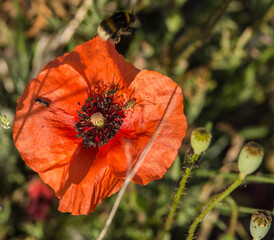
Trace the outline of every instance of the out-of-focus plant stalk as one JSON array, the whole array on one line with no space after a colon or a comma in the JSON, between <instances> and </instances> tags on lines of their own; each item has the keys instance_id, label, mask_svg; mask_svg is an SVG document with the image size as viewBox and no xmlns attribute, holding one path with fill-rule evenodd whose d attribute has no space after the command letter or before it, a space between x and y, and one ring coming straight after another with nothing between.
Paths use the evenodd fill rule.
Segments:
<instances>
[{"instance_id":1,"label":"out-of-focus plant stalk","mask_svg":"<svg viewBox=\"0 0 274 240\"><path fill-rule=\"evenodd\" d=\"M228 173L211 170L209 170L197 169L193 174L198 177L210 177L208 178L219 176L224 178L227 179L233 180L237 179L238 175L238 173ZM270 175L263 174L265 175L251 175L246 177L246 182L254 182L263 183L274 184L274 178L272 173L272 175L268 174Z\"/></svg>"},{"instance_id":2,"label":"out-of-focus plant stalk","mask_svg":"<svg viewBox=\"0 0 274 240\"><path fill-rule=\"evenodd\" d=\"M227 8L232 1L233 0L224 0L216 10L207 20L204 25L202 25L197 28L196 28L189 33L184 36L180 39L174 44L174 52L176 53L180 52L180 55L176 57L177 61L181 59L187 59L200 47L206 42L207 42L211 35L213 29L216 24L223 15L225 12ZM182 44L184 44L190 40L193 42L182 52L180 49L182 48ZM191 40L191 38L195 38L193 39ZM173 64L176 65L176 63Z\"/></svg>"},{"instance_id":3,"label":"out-of-focus plant stalk","mask_svg":"<svg viewBox=\"0 0 274 240\"><path fill-rule=\"evenodd\" d=\"M248 214L252 214L253 212L259 210L256 208L251 208L243 206L239 206L238 204L238 213L245 215ZM225 204L223 204L216 206L216 209L223 211L229 212L231 211L231 207L224 203ZM271 210L271 215L274 215L274 209L272 212ZM245 182L246 184L246 181Z\"/></svg>"},{"instance_id":4,"label":"out-of-focus plant stalk","mask_svg":"<svg viewBox=\"0 0 274 240\"><path fill-rule=\"evenodd\" d=\"M231 207L231 217L229 227L227 231L227 235L229 236L234 237L237 224L239 212L238 211L238 206L237 204L232 197L228 196L226 199L226 200Z\"/></svg>"}]
</instances>

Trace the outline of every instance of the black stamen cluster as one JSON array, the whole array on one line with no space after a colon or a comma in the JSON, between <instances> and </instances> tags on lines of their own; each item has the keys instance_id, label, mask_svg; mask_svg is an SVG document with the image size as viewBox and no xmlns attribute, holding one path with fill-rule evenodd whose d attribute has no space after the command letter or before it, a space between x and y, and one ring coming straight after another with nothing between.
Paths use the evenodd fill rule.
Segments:
<instances>
[{"instance_id":1,"label":"black stamen cluster","mask_svg":"<svg viewBox=\"0 0 274 240\"><path fill-rule=\"evenodd\" d=\"M123 118L125 117L122 104L116 102L112 93L106 92L108 93L102 95L95 98L88 97L82 107L81 111L77 111L78 117L75 126L74 126L77 133L77 137L83 139L84 148L97 147L103 146L104 144L108 143L110 139L114 137L117 132L120 128L123 122ZM104 117L104 125L101 127L96 127L90 120L91 116L96 112L100 112Z\"/></svg>"}]
</instances>

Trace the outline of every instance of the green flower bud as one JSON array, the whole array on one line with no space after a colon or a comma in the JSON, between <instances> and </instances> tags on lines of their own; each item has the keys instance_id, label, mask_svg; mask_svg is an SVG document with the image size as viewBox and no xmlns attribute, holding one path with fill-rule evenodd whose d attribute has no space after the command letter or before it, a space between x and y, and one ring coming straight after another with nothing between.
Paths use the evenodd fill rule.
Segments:
<instances>
[{"instance_id":1,"label":"green flower bud","mask_svg":"<svg viewBox=\"0 0 274 240\"><path fill-rule=\"evenodd\" d=\"M211 140L212 136L211 133L204 128L197 128L193 130L191 136L191 145L194 150L194 154L195 154L199 155L209 147Z\"/></svg>"},{"instance_id":2,"label":"green flower bud","mask_svg":"<svg viewBox=\"0 0 274 240\"><path fill-rule=\"evenodd\" d=\"M253 212L250 223L250 232L254 240L259 240L263 238L268 232L270 228L272 219L270 214L265 211L261 210Z\"/></svg>"},{"instance_id":3,"label":"green flower bud","mask_svg":"<svg viewBox=\"0 0 274 240\"><path fill-rule=\"evenodd\" d=\"M238 161L238 166L240 173L244 174L242 175L247 175L252 173L257 170L261 163L263 158L264 152L263 147L260 145L254 142L248 142L243 148L240 153Z\"/></svg>"},{"instance_id":4,"label":"green flower bud","mask_svg":"<svg viewBox=\"0 0 274 240\"><path fill-rule=\"evenodd\" d=\"M1 115L0 113L0 117L1 127L5 129L9 129L10 128L9 124L10 126L10 122L8 118L4 115Z\"/></svg>"}]
</instances>

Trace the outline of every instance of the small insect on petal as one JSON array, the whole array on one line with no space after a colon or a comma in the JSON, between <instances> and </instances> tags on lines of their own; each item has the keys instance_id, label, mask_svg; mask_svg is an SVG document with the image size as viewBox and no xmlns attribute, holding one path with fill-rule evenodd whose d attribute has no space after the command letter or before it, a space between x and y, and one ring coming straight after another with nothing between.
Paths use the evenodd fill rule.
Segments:
<instances>
[{"instance_id":1,"label":"small insect on petal","mask_svg":"<svg viewBox=\"0 0 274 240\"><path fill-rule=\"evenodd\" d=\"M36 97L35 102L44 106L49 107L49 102L43 100L39 98L37 98Z\"/></svg>"},{"instance_id":2,"label":"small insect on petal","mask_svg":"<svg viewBox=\"0 0 274 240\"><path fill-rule=\"evenodd\" d=\"M124 107L123 106L123 110L129 109L129 108L133 107L136 101L137 100L133 99L129 101L128 101Z\"/></svg>"}]
</instances>

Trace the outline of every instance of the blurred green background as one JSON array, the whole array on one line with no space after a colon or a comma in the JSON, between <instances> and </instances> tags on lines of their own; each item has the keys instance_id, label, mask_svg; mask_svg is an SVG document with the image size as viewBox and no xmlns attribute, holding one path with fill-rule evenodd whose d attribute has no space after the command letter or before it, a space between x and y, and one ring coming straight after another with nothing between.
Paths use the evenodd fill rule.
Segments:
<instances>
[{"instance_id":1,"label":"blurred green background","mask_svg":"<svg viewBox=\"0 0 274 240\"><path fill-rule=\"evenodd\" d=\"M93 38L96 34L97 27L104 17L120 10L134 10L141 23L131 36L124 37L115 48L139 69L155 70L170 77L181 86L185 99L185 113L187 117L189 128L176 160L163 179L144 186L131 183L124 196L116 216L108 232L106 239L145 240L154 238L164 225L171 201L181 176L184 155L189 147L189 135L195 126L205 126L211 130L213 135L212 143L200 165L193 173L179 207L169 239L184 239L189 225L201 209L202 205L214 194L225 188L233 180L223 176L232 172L237 172L236 160L239 152L245 142L252 140L261 144L265 150L264 162L256 174L274 176L274 17L274 4L272 0L239 0L235 1L201 0L134 1L50 0L0 0L0 113L6 115L10 120L12 125L17 100L22 93L27 82L36 76L45 64L56 57L73 50L75 46ZM104 200L90 216L74 216L57 212L57 198L47 197L46 190L41 190L41 196L35 203L40 210L45 209L40 220L29 212L32 203L29 184L36 175L25 165L13 144L11 129L0 129L0 239L96 239L105 223L116 195ZM251 239L248 228L251 208L258 208L272 210L274 206L274 184L249 182L231 195L239 207L239 218L234 239ZM231 212L229 201L225 202L212 211L200 227L197 240L218 239L227 231ZM274 232L273 227L265 239L273 240Z\"/></svg>"}]
</instances>

